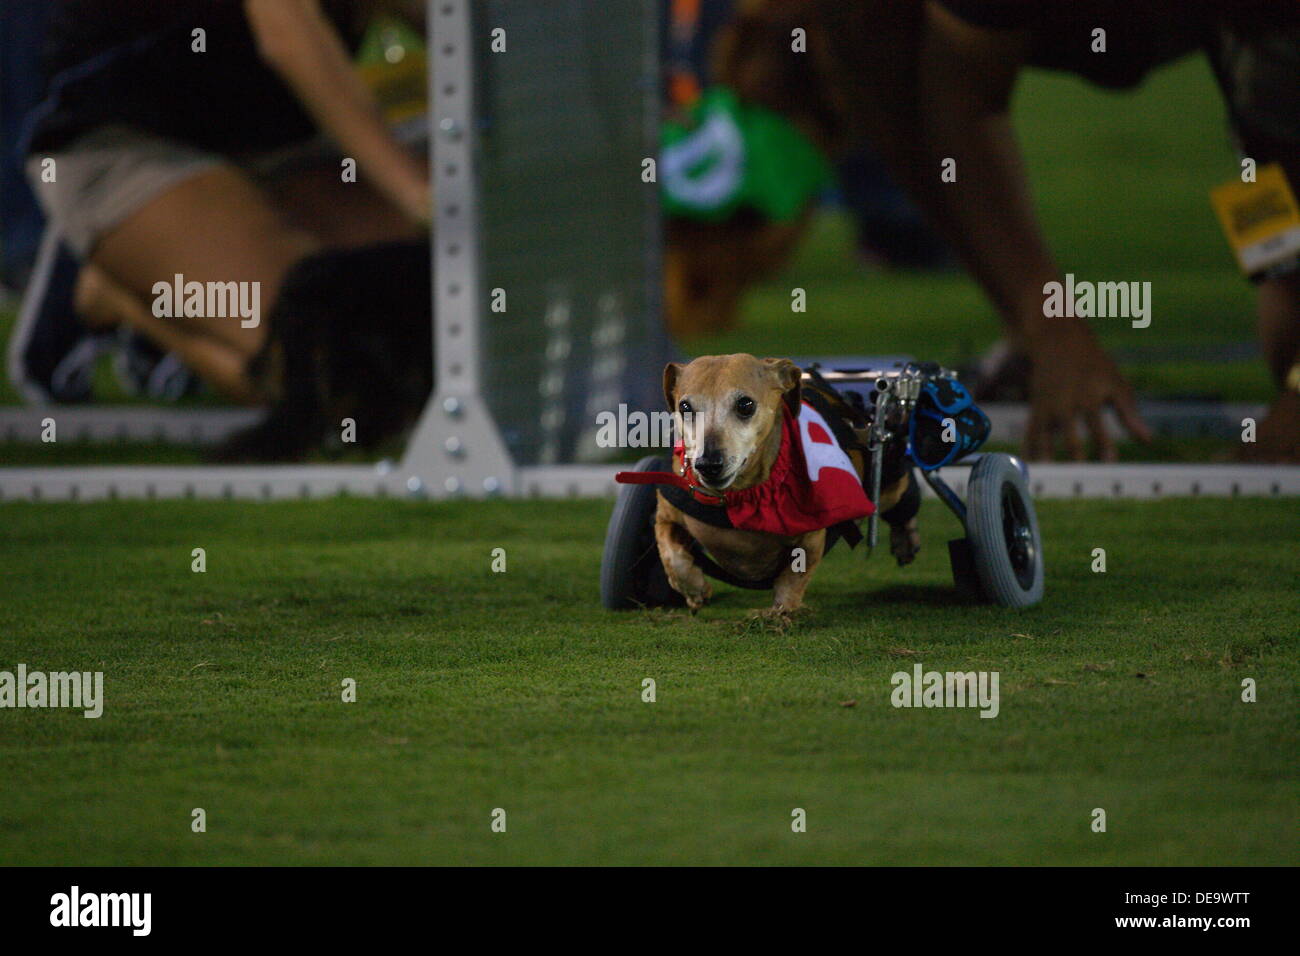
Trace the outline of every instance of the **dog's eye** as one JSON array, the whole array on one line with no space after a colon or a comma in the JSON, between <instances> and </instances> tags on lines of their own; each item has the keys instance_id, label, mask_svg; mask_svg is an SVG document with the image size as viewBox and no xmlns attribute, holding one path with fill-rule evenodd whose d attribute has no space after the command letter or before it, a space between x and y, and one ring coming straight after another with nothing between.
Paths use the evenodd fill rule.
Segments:
<instances>
[{"instance_id":1,"label":"dog's eye","mask_svg":"<svg viewBox=\"0 0 1300 956\"><path fill-rule=\"evenodd\" d=\"M678 410L684 415L688 415L692 413L693 409L689 401L683 400L679 403Z\"/></svg>"},{"instance_id":2,"label":"dog's eye","mask_svg":"<svg viewBox=\"0 0 1300 956\"><path fill-rule=\"evenodd\" d=\"M740 418L745 419L749 418L756 412L756 404L754 400L747 396L742 396L736 401L735 408L736 413Z\"/></svg>"}]
</instances>

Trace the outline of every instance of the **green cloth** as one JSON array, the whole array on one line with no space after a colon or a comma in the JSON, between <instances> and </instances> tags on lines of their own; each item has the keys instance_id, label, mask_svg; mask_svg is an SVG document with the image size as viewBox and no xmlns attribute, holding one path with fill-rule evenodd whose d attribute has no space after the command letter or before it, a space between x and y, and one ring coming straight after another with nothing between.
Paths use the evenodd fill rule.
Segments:
<instances>
[{"instance_id":1,"label":"green cloth","mask_svg":"<svg viewBox=\"0 0 1300 956\"><path fill-rule=\"evenodd\" d=\"M730 89L715 87L706 90L693 109L689 123L665 122L662 132L662 149L659 172L665 214L714 222L725 220L742 207L751 207L770 220L789 220L795 218L810 200L834 181L830 165L814 144L786 118L762 107L741 103Z\"/></svg>"}]
</instances>

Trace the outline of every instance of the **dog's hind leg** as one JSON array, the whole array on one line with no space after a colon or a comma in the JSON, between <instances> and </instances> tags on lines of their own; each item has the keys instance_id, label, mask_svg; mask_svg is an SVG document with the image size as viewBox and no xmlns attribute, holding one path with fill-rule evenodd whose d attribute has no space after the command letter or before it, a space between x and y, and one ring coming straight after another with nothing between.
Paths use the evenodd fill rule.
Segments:
<instances>
[{"instance_id":1,"label":"dog's hind leg","mask_svg":"<svg viewBox=\"0 0 1300 956\"><path fill-rule=\"evenodd\" d=\"M920 540L917 518L921 497L919 485L913 472L908 472L881 496L881 517L890 527L890 550L900 567L913 562L920 549Z\"/></svg>"},{"instance_id":2,"label":"dog's hind leg","mask_svg":"<svg viewBox=\"0 0 1300 956\"><path fill-rule=\"evenodd\" d=\"M683 595L691 612L697 612L712 595L712 589L702 570L695 561L690 549L691 539L685 528L675 520L672 507L660 499L654 527L659 555L670 584L677 592Z\"/></svg>"},{"instance_id":3,"label":"dog's hind leg","mask_svg":"<svg viewBox=\"0 0 1300 956\"><path fill-rule=\"evenodd\" d=\"M899 566L904 566L913 562L920 549L920 537L916 518L912 517L905 522L890 525L890 551L895 558Z\"/></svg>"}]
</instances>

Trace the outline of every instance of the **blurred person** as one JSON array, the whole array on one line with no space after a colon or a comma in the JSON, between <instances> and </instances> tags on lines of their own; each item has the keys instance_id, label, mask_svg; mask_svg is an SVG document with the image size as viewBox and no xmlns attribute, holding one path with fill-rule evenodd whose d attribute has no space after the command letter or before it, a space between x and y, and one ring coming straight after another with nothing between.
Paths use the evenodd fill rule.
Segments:
<instances>
[{"instance_id":1,"label":"blurred person","mask_svg":"<svg viewBox=\"0 0 1300 956\"><path fill-rule=\"evenodd\" d=\"M374 13L391 9L421 18L424 4L350 0L178 0L164 4L61 0L54 10L47 55L50 78L46 97L29 118L27 175L59 238L85 267L77 281L76 308L91 327L127 326L174 354L230 400L260 405L278 394L280 361L250 362L273 345L267 335L294 303L280 301L282 287L303 288L293 274L330 248L418 234L427 226L430 200L426 164L397 141L349 59ZM185 314L185 310L155 310L155 285L180 275L185 283L246 283L256 288L263 317L253 325L228 316ZM258 165L321 131L357 164L358 182L345 184L337 171L283 178L271 193L258 182Z\"/></svg>"},{"instance_id":2,"label":"blurred person","mask_svg":"<svg viewBox=\"0 0 1300 956\"><path fill-rule=\"evenodd\" d=\"M53 8L46 0L12 0L0 6L0 283L14 292L28 291L9 344L11 379L22 396L30 402L82 401L90 396L89 370L100 350L100 339L75 318L73 301L78 265L52 232L43 244L47 222L26 178L23 129L26 116L41 100L44 84L41 56Z\"/></svg>"},{"instance_id":3,"label":"blurred person","mask_svg":"<svg viewBox=\"0 0 1300 956\"><path fill-rule=\"evenodd\" d=\"M1083 318L1044 316L1047 285L1063 278L1037 223L1009 109L1017 77L1027 65L1070 72L1109 89L1132 89L1153 69L1198 50L1206 52L1223 95L1238 147L1261 166L1280 162L1293 187L1300 182L1300 6L1289 0L1245 0L1232 4L1162 0L1082 0L1065 5L1016 0L934 0L919 10L889 13L912 26L918 67L903 83L877 83L872 91L890 105L880 125L901 175L908 177L1005 318L1013 356L1028 360L1031 413L1025 448L1032 458L1051 458L1059 447L1073 460L1086 457L1085 434L1096 457L1113 461L1117 450L1100 414L1109 404L1129 434L1146 441L1150 434L1137 413L1132 389ZM1298 460L1300 452L1300 277L1295 256L1258 276L1259 335L1279 394L1248 453L1265 460ZM945 157L956 159L957 181L940 185L929 178ZM1105 52L1094 51L1097 29L1105 30ZM926 144L919 153L905 145L909 139Z\"/></svg>"},{"instance_id":4,"label":"blurred person","mask_svg":"<svg viewBox=\"0 0 1300 956\"><path fill-rule=\"evenodd\" d=\"M44 224L43 216L25 180L21 142L23 117L40 100L42 80L39 52L43 47L50 5L44 0L8 0L0 8L0 169L0 280L11 289L22 289L35 261Z\"/></svg>"},{"instance_id":5,"label":"blurred person","mask_svg":"<svg viewBox=\"0 0 1300 956\"><path fill-rule=\"evenodd\" d=\"M1024 448L1034 458L1051 458L1059 448L1076 460L1086 456L1090 437L1093 455L1111 461L1118 453L1101 413L1112 406L1126 432L1145 442L1151 435L1137 412L1134 392L1084 319L1045 316L1046 285L1063 279L1037 224L1008 108L1016 77L1027 66L1070 71L1111 90L1133 88L1154 68L1196 51L1207 53L1224 97L1238 144L1257 164L1281 163L1293 187L1300 181L1300 32L1300 5L1288 0L1245 0L1232 6L1197 0L1081 0L1066 5L1027 0L791 0L781 3L754 0L743 5L718 53L721 75L738 96L788 117L829 155L839 155L864 139L877 151L975 275L1003 316L1010 347L1003 367L1027 376L1031 417ZM1266 461L1300 458L1300 316L1296 264L1292 259L1259 276L1259 333L1279 394L1246 454ZM678 280L727 293L713 301L724 307L743 279L722 266L711 282L707 256L682 256ZM953 183L939 183L940 160L955 157L960 174ZM807 53L790 51L792 29L806 30ZM1107 30L1107 53L1092 53L1093 29ZM753 258L741 244L752 240L753 230L736 235L738 260ZM672 244L666 264L673 278Z\"/></svg>"}]
</instances>

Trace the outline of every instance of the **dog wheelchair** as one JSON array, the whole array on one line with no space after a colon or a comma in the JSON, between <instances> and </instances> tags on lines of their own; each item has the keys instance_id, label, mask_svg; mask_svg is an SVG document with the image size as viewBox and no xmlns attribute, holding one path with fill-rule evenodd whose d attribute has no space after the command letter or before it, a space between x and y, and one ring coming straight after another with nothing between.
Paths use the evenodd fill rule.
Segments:
<instances>
[{"instance_id":1,"label":"dog wheelchair","mask_svg":"<svg viewBox=\"0 0 1300 956\"><path fill-rule=\"evenodd\" d=\"M952 372L934 363L906 363L891 369L824 370L815 366L803 371L803 386L833 397L865 457L864 488L872 502L879 502L885 471L910 470L915 485L915 471L961 521L966 535L947 544L956 588L977 600L1008 607L1028 607L1040 602L1045 584L1040 533L1024 463L1008 454L977 452L987 438L991 425ZM622 484L608 525L601 568L601 601L608 610L684 605L684 600L671 587L661 564L653 529L658 493L654 484ZM696 555L706 574L738 586L760 588L771 585L736 580L722 571L705 554ZM940 476L941 469L954 466L969 467L964 499ZM634 471L664 471L672 468L669 458L655 454L636 463ZM866 518L868 554L877 545L879 513Z\"/></svg>"}]
</instances>

